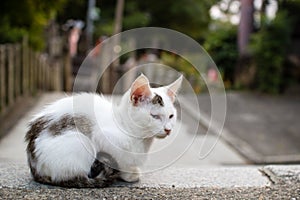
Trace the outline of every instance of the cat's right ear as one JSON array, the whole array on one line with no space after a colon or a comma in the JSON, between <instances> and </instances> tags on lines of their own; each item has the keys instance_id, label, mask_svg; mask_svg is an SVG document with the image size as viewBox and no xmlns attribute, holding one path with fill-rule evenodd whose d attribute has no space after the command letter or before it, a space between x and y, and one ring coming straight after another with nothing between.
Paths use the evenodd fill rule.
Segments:
<instances>
[{"instance_id":1,"label":"cat's right ear","mask_svg":"<svg viewBox=\"0 0 300 200\"><path fill-rule=\"evenodd\" d=\"M151 98L151 92L150 88L149 81L146 76L145 77L142 73L133 83L131 87L130 95L130 99L134 106L138 106L140 104L138 103L144 102L149 99Z\"/></svg>"},{"instance_id":2,"label":"cat's right ear","mask_svg":"<svg viewBox=\"0 0 300 200\"><path fill-rule=\"evenodd\" d=\"M169 97L170 97L172 102L176 101L175 100L176 95L180 87L181 87L183 76L181 75L177 80L170 84L171 85L166 86L167 90L167 93Z\"/></svg>"}]
</instances>

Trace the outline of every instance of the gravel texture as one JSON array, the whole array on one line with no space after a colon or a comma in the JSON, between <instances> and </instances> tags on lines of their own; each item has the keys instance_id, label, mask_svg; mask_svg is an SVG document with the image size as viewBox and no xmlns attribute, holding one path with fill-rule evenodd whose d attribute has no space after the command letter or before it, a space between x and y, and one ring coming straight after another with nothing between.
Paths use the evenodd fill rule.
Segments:
<instances>
[{"instance_id":1,"label":"gravel texture","mask_svg":"<svg viewBox=\"0 0 300 200\"><path fill-rule=\"evenodd\" d=\"M296 200L300 199L300 192L299 185L274 185L276 186L254 187L247 187L242 188L238 187L234 188L219 188L215 187L203 188L138 188L118 187L95 189L24 189L0 188L0 199L40 199L38 200L46 199L104 199L145 199L287 199Z\"/></svg>"},{"instance_id":2,"label":"gravel texture","mask_svg":"<svg viewBox=\"0 0 300 200\"><path fill-rule=\"evenodd\" d=\"M261 173L257 167L251 166L247 167L227 167L201 168L174 168L170 167L165 169L154 172L141 175L141 179L138 183L130 184L122 182L117 182L114 186L118 187L141 188L190 188L213 187L225 188L240 187L260 187L269 186L271 183L268 178ZM13 188L24 188L28 189L35 188L46 188L48 187L34 182L30 176L29 169L25 163L0 163L0 187Z\"/></svg>"},{"instance_id":3,"label":"gravel texture","mask_svg":"<svg viewBox=\"0 0 300 200\"><path fill-rule=\"evenodd\" d=\"M16 163L0 162L0 199L102 199L198 199L283 199L300 200L300 192L299 165L289 166L267 166L263 168L255 167L226 167L210 168L188 169L171 168L143 175L140 182L135 184L126 184L119 182L112 186L107 188L83 189L70 189L44 185L36 183L31 179L28 168L26 164ZM272 176L278 179L283 179L286 181L275 182L266 171L272 172Z\"/></svg>"}]
</instances>

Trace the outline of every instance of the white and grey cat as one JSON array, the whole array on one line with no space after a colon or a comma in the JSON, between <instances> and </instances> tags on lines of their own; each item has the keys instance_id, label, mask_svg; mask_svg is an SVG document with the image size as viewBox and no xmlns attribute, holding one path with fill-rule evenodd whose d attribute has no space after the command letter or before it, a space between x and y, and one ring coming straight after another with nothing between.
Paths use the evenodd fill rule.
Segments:
<instances>
[{"instance_id":1,"label":"white and grey cat","mask_svg":"<svg viewBox=\"0 0 300 200\"><path fill-rule=\"evenodd\" d=\"M139 180L139 168L144 162L146 158L139 155L147 153L154 138L164 138L170 134L176 122L177 115L176 110L173 104L175 100L176 94L181 85L182 80L182 76L169 85L163 87L151 88L148 79L142 74L132 83L131 87L123 96L119 104L115 106L114 104L103 97L96 94L85 93L72 96L61 99L48 106L41 112L30 122L30 126L25 138L27 144L27 153L28 161L34 180L42 183L67 187L104 187L110 185L115 179L119 178L128 182L134 182Z\"/></svg>"}]
</instances>

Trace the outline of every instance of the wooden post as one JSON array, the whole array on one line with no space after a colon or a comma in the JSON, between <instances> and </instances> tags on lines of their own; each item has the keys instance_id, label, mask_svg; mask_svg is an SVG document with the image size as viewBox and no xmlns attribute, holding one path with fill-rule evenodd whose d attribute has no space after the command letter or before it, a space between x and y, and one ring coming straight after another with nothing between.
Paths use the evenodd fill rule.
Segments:
<instances>
[{"instance_id":1,"label":"wooden post","mask_svg":"<svg viewBox=\"0 0 300 200\"><path fill-rule=\"evenodd\" d=\"M14 80L15 92L14 94L16 99L17 98L20 96L21 92L21 65L20 60L21 62L20 50L20 46L19 44L15 44L14 46L13 44L14 58L14 70L15 76Z\"/></svg>"},{"instance_id":2,"label":"wooden post","mask_svg":"<svg viewBox=\"0 0 300 200\"><path fill-rule=\"evenodd\" d=\"M253 24L254 4L254 0L241 0L241 6L240 11L241 15L239 24L238 29L238 41L237 39L238 45L239 56L238 61L235 70L234 81L236 86L241 87L241 86L248 87L253 83L254 77L250 71L256 70L251 65L251 53L249 50L249 43L251 35L253 31Z\"/></svg>"},{"instance_id":3,"label":"wooden post","mask_svg":"<svg viewBox=\"0 0 300 200\"><path fill-rule=\"evenodd\" d=\"M5 66L6 56L5 47L4 45L0 45L0 113L4 113L6 105L6 90L5 92L6 84L5 77L6 73Z\"/></svg>"},{"instance_id":4,"label":"wooden post","mask_svg":"<svg viewBox=\"0 0 300 200\"><path fill-rule=\"evenodd\" d=\"M45 79L46 87L49 91L51 89L51 85L50 81L51 73L50 74L51 70L50 72L50 67L48 63L48 60L45 64L45 70L44 68L45 72Z\"/></svg>"},{"instance_id":5,"label":"wooden post","mask_svg":"<svg viewBox=\"0 0 300 200\"><path fill-rule=\"evenodd\" d=\"M63 76L64 84L63 89L66 91L70 92L72 89L72 81L73 83L72 76L72 70L71 59L70 54L66 52L64 56L63 57L63 61L59 63L62 64L64 77Z\"/></svg>"},{"instance_id":6,"label":"wooden post","mask_svg":"<svg viewBox=\"0 0 300 200\"><path fill-rule=\"evenodd\" d=\"M14 88L15 90L14 83L14 68L13 51L13 45L9 44L11 45L7 45L7 52L8 58L7 73L8 71L7 78L8 78L7 83L7 99L8 105L11 105L14 101Z\"/></svg>"},{"instance_id":7,"label":"wooden post","mask_svg":"<svg viewBox=\"0 0 300 200\"><path fill-rule=\"evenodd\" d=\"M48 68L49 74L49 86L50 90L53 90L54 86L53 75L54 77L54 69L53 71L54 66L52 65L51 64L51 68Z\"/></svg>"},{"instance_id":8,"label":"wooden post","mask_svg":"<svg viewBox=\"0 0 300 200\"><path fill-rule=\"evenodd\" d=\"M41 61L40 70L41 84L41 88L44 92L46 90L45 73L46 57L42 57Z\"/></svg>"},{"instance_id":9,"label":"wooden post","mask_svg":"<svg viewBox=\"0 0 300 200\"><path fill-rule=\"evenodd\" d=\"M116 52L115 49L115 47L120 45L120 36L118 35L117 34L121 32L122 28L123 15L124 7L124 0L117 0L117 3L115 13L115 17L114 32L113 32L115 36L114 36L112 52L113 55L117 55L117 58L114 60L110 69L110 92L111 94L114 88L114 87L118 80L117 67L119 67L120 64L119 55L120 52Z\"/></svg>"},{"instance_id":10,"label":"wooden post","mask_svg":"<svg viewBox=\"0 0 300 200\"><path fill-rule=\"evenodd\" d=\"M109 45L105 43L102 43L100 58L100 63L102 75L100 81L100 88L102 93L106 94L110 93L110 73L109 68L105 67L108 66L110 61L112 49L112 45Z\"/></svg>"},{"instance_id":11,"label":"wooden post","mask_svg":"<svg viewBox=\"0 0 300 200\"><path fill-rule=\"evenodd\" d=\"M32 71L33 65L32 67L33 63L33 58L32 54L33 54L31 49L29 47L28 49L28 59L29 57L28 66L28 90L30 94L31 94L33 90L32 86L33 88L32 84L33 86L32 79Z\"/></svg>"},{"instance_id":12,"label":"wooden post","mask_svg":"<svg viewBox=\"0 0 300 200\"><path fill-rule=\"evenodd\" d=\"M61 75L62 75L64 69L62 67L61 69L61 64L57 59L54 63L54 68L52 68L54 72L54 76L52 78L54 79L55 85L54 89L55 91L59 91L63 90L63 80Z\"/></svg>"},{"instance_id":13,"label":"wooden post","mask_svg":"<svg viewBox=\"0 0 300 200\"><path fill-rule=\"evenodd\" d=\"M41 64L42 54L41 56L38 52L36 55L36 63L37 61L36 70L36 86L38 90L41 90L42 89L41 76Z\"/></svg>"},{"instance_id":14,"label":"wooden post","mask_svg":"<svg viewBox=\"0 0 300 200\"><path fill-rule=\"evenodd\" d=\"M247 56L248 56L249 52L249 48L248 46L250 38L250 36L253 30L253 21L254 5L254 1L252 0L241 0L241 14L240 21L238 29L238 48L240 57Z\"/></svg>"},{"instance_id":15,"label":"wooden post","mask_svg":"<svg viewBox=\"0 0 300 200\"><path fill-rule=\"evenodd\" d=\"M49 80L48 82L49 71L48 73L49 67L48 62L49 58L47 58L49 57L45 58L44 62L43 71L43 75L44 79L43 77L44 84L44 88L45 90L49 90Z\"/></svg>"},{"instance_id":16,"label":"wooden post","mask_svg":"<svg viewBox=\"0 0 300 200\"><path fill-rule=\"evenodd\" d=\"M35 79L34 77L35 73L34 75L35 71L35 52L34 54L33 50L30 49L30 73L29 77L30 83L30 90L31 94L34 94L35 90Z\"/></svg>"},{"instance_id":17,"label":"wooden post","mask_svg":"<svg viewBox=\"0 0 300 200\"><path fill-rule=\"evenodd\" d=\"M22 43L22 76L22 93L23 95L27 95L28 94L29 86L29 61L28 44L28 38L26 37L24 37Z\"/></svg>"},{"instance_id":18,"label":"wooden post","mask_svg":"<svg viewBox=\"0 0 300 200\"><path fill-rule=\"evenodd\" d=\"M36 94L39 87L38 86L38 73L39 61L38 63L39 57L39 53L35 52L34 53L34 69L33 73L34 89L34 95Z\"/></svg>"},{"instance_id":19,"label":"wooden post","mask_svg":"<svg viewBox=\"0 0 300 200\"><path fill-rule=\"evenodd\" d=\"M46 68L47 64L46 66L47 60L49 58L45 58L43 61L42 72L43 80L42 78L43 82L43 90L46 91L47 91L48 87L47 89L47 73Z\"/></svg>"}]
</instances>

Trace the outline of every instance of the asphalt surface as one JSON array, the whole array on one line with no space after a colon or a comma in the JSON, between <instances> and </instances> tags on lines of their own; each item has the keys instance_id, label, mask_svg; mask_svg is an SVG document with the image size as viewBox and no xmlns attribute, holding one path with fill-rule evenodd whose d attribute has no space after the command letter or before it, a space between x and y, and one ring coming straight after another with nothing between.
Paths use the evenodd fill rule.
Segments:
<instances>
[{"instance_id":1,"label":"asphalt surface","mask_svg":"<svg viewBox=\"0 0 300 200\"><path fill-rule=\"evenodd\" d=\"M273 96L243 92L227 92L227 110L225 124L222 136L221 134L222 139L228 143L252 163L258 163L262 164L267 163L300 163L300 133L299 135L300 125L299 121L300 117L300 95L288 96ZM211 102L209 94L203 94L198 96L198 99L201 112L210 120L211 112ZM193 117L204 117L202 115L194 112ZM190 110L195 110L192 104L186 104L191 107ZM217 124L223 120L217 118L216 120Z\"/></svg>"}]
</instances>

